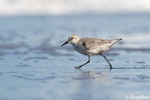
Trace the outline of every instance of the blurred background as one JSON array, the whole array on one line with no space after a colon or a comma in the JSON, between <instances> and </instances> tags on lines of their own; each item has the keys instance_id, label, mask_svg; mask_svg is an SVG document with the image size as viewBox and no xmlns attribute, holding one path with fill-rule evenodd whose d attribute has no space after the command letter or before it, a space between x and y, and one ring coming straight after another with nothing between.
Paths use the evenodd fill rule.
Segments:
<instances>
[{"instance_id":1,"label":"blurred background","mask_svg":"<svg viewBox=\"0 0 150 100\"><path fill-rule=\"evenodd\" d=\"M73 14L73 15L77 14L96 13L142 13L146 12L148 13L150 11L149 0L130 0L132 1L126 0L88 0L90 1L85 0L79 1L81 0L29 0L1 0L0 3L0 15L69 15Z\"/></svg>"},{"instance_id":2,"label":"blurred background","mask_svg":"<svg viewBox=\"0 0 150 100\"><path fill-rule=\"evenodd\" d=\"M146 42L150 39L149 37L150 27L149 20L150 4L148 0L130 0L132 1L126 0L88 0L90 1L82 0L83 1L77 0L22 0L0 0L0 30L1 38L3 38L3 35L12 36L18 37L18 33L24 37L24 40L29 39L27 42L30 41L30 45L36 41L42 42L40 38L49 37L55 37L51 41L52 45L56 45L60 40L61 42L70 35L75 33L82 36L95 36L105 38L114 38L123 37L131 42L125 44L131 47L135 46L136 47L144 47L149 45L143 44L141 46L140 42ZM31 39L32 34L34 38L35 33L37 37L37 40ZM137 40L137 43L133 45L131 43ZM64 39L60 38L60 37L64 36ZM17 35L11 35L16 33ZM27 33L29 36L28 38ZM131 38L134 37L134 39Z\"/></svg>"},{"instance_id":3,"label":"blurred background","mask_svg":"<svg viewBox=\"0 0 150 100\"><path fill-rule=\"evenodd\" d=\"M141 96L142 95L150 99L149 91L150 89L149 85L150 81L150 64L149 60L150 46L149 44L150 40L150 0L0 0L0 99L3 100L101 100L122 100L131 99L131 97ZM59 46L66 41L71 34L76 34L82 37L94 37L107 39L122 38L123 40L114 46L111 51L105 53L112 64L114 68L111 72L108 69L107 63L99 56L93 57L89 65L83 67L83 70L74 70L74 67L87 60L86 57L75 52L69 44L64 47Z\"/></svg>"}]
</instances>

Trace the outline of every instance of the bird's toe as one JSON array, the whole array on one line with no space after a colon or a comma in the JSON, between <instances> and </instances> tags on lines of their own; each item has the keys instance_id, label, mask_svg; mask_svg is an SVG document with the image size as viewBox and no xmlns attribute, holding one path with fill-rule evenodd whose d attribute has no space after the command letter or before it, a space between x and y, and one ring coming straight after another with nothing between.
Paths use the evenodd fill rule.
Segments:
<instances>
[{"instance_id":1,"label":"bird's toe","mask_svg":"<svg viewBox=\"0 0 150 100\"><path fill-rule=\"evenodd\" d=\"M78 66L73 68L77 69L80 69L82 67Z\"/></svg>"}]
</instances>

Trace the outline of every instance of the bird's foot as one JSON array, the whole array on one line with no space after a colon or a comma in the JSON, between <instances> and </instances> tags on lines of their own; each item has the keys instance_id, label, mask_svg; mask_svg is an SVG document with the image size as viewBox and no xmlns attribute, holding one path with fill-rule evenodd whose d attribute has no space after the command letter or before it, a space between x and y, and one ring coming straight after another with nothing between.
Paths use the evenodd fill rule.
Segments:
<instances>
[{"instance_id":1,"label":"bird's foot","mask_svg":"<svg viewBox=\"0 0 150 100\"><path fill-rule=\"evenodd\" d=\"M112 70L112 67L109 69Z\"/></svg>"},{"instance_id":2,"label":"bird's foot","mask_svg":"<svg viewBox=\"0 0 150 100\"><path fill-rule=\"evenodd\" d=\"M80 69L82 67L78 66L73 68L77 69Z\"/></svg>"},{"instance_id":3,"label":"bird's foot","mask_svg":"<svg viewBox=\"0 0 150 100\"><path fill-rule=\"evenodd\" d=\"M110 64L110 69L111 71L112 67Z\"/></svg>"}]
</instances>

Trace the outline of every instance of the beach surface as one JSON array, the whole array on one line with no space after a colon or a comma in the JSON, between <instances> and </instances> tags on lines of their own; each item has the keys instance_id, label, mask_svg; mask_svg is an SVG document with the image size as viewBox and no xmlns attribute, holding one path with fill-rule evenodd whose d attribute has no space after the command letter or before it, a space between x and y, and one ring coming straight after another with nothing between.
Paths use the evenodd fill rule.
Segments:
<instances>
[{"instance_id":1,"label":"beach surface","mask_svg":"<svg viewBox=\"0 0 150 100\"><path fill-rule=\"evenodd\" d=\"M22 16L4 17L0 17L0 100L129 100L136 99L140 98L140 100L150 100L150 53L150 24L149 22L150 14L102 14L92 15L88 15L64 16ZM72 49L72 45L67 45L61 48L61 44L65 42L71 34L77 34L82 37L94 37L98 38L109 39L122 38L123 40L118 43L119 44L114 45L110 51L103 53L106 55L113 67L113 69L109 71L109 67L106 61L100 56L91 56L91 62L79 70L73 68L87 61L87 57L78 53Z\"/></svg>"}]
</instances>

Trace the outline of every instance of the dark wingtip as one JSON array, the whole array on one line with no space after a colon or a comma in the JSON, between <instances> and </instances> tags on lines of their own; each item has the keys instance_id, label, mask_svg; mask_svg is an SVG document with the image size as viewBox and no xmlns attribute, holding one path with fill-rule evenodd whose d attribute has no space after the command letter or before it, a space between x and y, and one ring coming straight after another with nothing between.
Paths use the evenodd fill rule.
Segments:
<instances>
[{"instance_id":1,"label":"dark wingtip","mask_svg":"<svg viewBox=\"0 0 150 100\"><path fill-rule=\"evenodd\" d=\"M119 39L115 39L116 41L120 41L124 39L120 38Z\"/></svg>"},{"instance_id":2,"label":"dark wingtip","mask_svg":"<svg viewBox=\"0 0 150 100\"><path fill-rule=\"evenodd\" d=\"M119 41L124 39L121 38L117 39L115 39Z\"/></svg>"}]
</instances>

